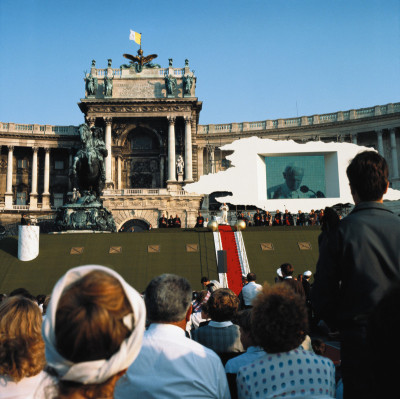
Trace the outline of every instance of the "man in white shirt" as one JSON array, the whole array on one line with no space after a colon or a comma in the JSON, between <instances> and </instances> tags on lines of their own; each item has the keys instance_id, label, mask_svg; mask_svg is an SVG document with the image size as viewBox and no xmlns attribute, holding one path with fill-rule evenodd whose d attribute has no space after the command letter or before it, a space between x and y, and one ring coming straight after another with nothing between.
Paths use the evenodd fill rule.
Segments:
<instances>
[{"instance_id":1,"label":"man in white shirt","mask_svg":"<svg viewBox=\"0 0 400 399\"><path fill-rule=\"evenodd\" d=\"M126 399L134 397L145 399L150 398L215 398L230 399L230 394L224 369L220 359L213 351L185 337L186 322L190 318L192 289L189 283L185 278L170 274L164 274L153 279L146 289L144 297L146 305L148 318L151 323L144 336L141 352L135 361L129 368L125 376L121 378L116 387L114 397L118 399Z\"/></svg>"},{"instance_id":2,"label":"man in white shirt","mask_svg":"<svg viewBox=\"0 0 400 399\"><path fill-rule=\"evenodd\" d=\"M252 307L252 302L253 300L258 294L261 291L262 287L261 285L256 283L256 274L254 273L249 273L248 272L247 277L248 284L245 285L242 289L242 294L245 307L245 308L249 308Z\"/></svg>"}]
</instances>

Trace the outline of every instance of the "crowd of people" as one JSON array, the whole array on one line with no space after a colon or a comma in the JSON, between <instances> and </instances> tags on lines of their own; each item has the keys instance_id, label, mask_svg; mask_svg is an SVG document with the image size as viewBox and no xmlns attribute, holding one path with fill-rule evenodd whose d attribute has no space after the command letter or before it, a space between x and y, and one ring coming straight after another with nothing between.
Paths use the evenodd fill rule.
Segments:
<instances>
[{"instance_id":1,"label":"crowd of people","mask_svg":"<svg viewBox=\"0 0 400 399\"><path fill-rule=\"evenodd\" d=\"M306 271L295 277L294 266L286 262L279 266L274 284L259 285L254 272L243 276L243 286L239 296L207 276L201 279L204 290L194 291L186 278L172 274L163 274L152 279L143 293L139 293L111 268L95 265L82 266L71 269L56 283L51 294L35 297L22 288L0 297L0 397L17 399L52 398L63 399L108 398L270 398L281 397L304 398L360 398L397 397L397 369L392 364L399 351L395 338L399 326L400 276L400 222L398 217L384 207L382 198L388 187L388 171L386 161L375 152L368 151L357 155L348 166L347 173L356 206L350 215L341 221L333 210L326 208L319 243L320 252L313 283L310 283L311 271ZM338 331L340 336L341 360L339 369L326 355L324 342L313 337L313 327L320 319L333 331Z\"/></svg>"}]
</instances>

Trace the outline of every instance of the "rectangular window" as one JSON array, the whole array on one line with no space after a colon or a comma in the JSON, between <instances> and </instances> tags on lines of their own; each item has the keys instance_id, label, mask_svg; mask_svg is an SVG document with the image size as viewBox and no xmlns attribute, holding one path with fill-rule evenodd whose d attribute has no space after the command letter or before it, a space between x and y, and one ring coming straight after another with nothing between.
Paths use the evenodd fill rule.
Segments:
<instances>
[{"instance_id":1,"label":"rectangular window","mask_svg":"<svg viewBox=\"0 0 400 399\"><path fill-rule=\"evenodd\" d=\"M18 159L18 163L17 164L18 168L27 168L28 164L26 159Z\"/></svg>"},{"instance_id":2,"label":"rectangular window","mask_svg":"<svg viewBox=\"0 0 400 399\"><path fill-rule=\"evenodd\" d=\"M58 170L63 170L64 168L64 161L60 160L62 161L58 160L58 162L56 159L55 164L55 169Z\"/></svg>"}]
</instances>

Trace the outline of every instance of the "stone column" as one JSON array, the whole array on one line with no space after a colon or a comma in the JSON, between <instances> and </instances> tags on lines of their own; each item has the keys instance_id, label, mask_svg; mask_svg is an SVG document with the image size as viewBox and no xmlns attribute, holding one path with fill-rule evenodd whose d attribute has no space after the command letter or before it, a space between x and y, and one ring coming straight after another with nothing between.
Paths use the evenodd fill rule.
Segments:
<instances>
[{"instance_id":1,"label":"stone column","mask_svg":"<svg viewBox=\"0 0 400 399\"><path fill-rule=\"evenodd\" d=\"M204 173L204 168L203 164L204 160L204 148L199 146L198 151L197 159L198 165L197 169L198 173L198 178L200 178Z\"/></svg>"},{"instance_id":2,"label":"stone column","mask_svg":"<svg viewBox=\"0 0 400 399\"><path fill-rule=\"evenodd\" d=\"M395 128L391 128L393 129L389 129L390 135L391 152L392 160L392 179L398 179L399 177L398 164L398 158L396 140L395 132L396 132Z\"/></svg>"},{"instance_id":3,"label":"stone column","mask_svg":"<svg viewBox=\"0 0 400 399\"><path fill-rule=\"evenodd\" d=\"M7 180L6 184L5 203L5 209L12 209L13 207L13 193L12 189L13 173L13 154L14 146L10 145L9 147L8 145L8 151L7 172Z\"/></svg>"},{"instance_id":4,"label":"stone column","mask_svg":"<svg viewBox=\"0 0 400 399\"><path fill-rule=\"evenodd\" d=\"M106 186L108 188L113 188L112 175L112 139L111 130L112 118L104 118L106 124L105 135L105 145L108 152L108 154L105 160Z\"/></svg>"},{"instance_id":5,"label":"stone column","mask_svg":"<svg viewBox=\"0 0 400 399\"><path fill-rule=\"evenodd\" d=\"M94 127L95 123L95 118L93 117L87 117L86 120L86 122L90 128Z\"/></svg>"},{"instance_id":6,"label":"stone column","mask_svg":"<svg viewBox=\"0 0 400 399\"><path fill-rule=\"evenodd\" d=\"M380 155L384 156L383 142L382 135L383 131L382 130L378 130L376 131L377 135L377 141L378 151Z\"/></svg>"},{"instance_id":7,"label":"stone column","mask_svg":"<svg viewBox=\"0 0 400 399\"><path fill-rule=\"evenodd\" d=\"M193 182L192 169L192 147L191 126L191 119L189 118L185 118L185 183L188 183Z\"/></svg>"},{"instance_id":8,"label":"stone column","mask_svg":"<svg viewBox=\"0 0 400 399\"><path fill-rule=\"evenodd\" d=\"M175 159L175 117L168 117L169 126L168 133L168 182L176 182Z\"/></svg>"},{"instance_id":9,"label":"stone column","mask_svg":"<svg viewBox=\"0 0 400 399\"><path fill-rule=\"evenodd\" d=\"M121 156L118 156L117 159L117 166L118 172L117 170L118 175L117 180L117 186L120 191L122 188L122 160Z\"/></svg>"},{"instance_id":10,"label":"stone column","mask_svg":"<svg viewBox=\"0 0 400 399\"><path fill-rule=\"evenodd\" d=\"M164 155L160 155L160 188L162 188L164 187L165 173L164 167L165 165L165 157Z\"/></svg>"},{"instance_id":11,"label":"stone column","mask_svg":"<svg viewBox=\"0 0 400 399\"><path fill-rule=\"evenodd\" d=\"M45 152L44 173L44 190L42 196L42 209L50 209L50 194L49 190L50 174L50 148L44 148Z\"/></svg>"},{"instance_id":12,"label":"stone column","mask_svg":"<svg viewBox=\"0 0 400 399\"><path fill-rule=\"evenodd\" d=\"M37 175L38 169L38 149L37 147L33 147L32 167L31 186L31 191L30 195L29 208L32 210L37 209L37 200L38 196L37 189L38 173Z\"/></svg>"},{"instance_id":13,"label":"stone column","mask_svg":"<svg viewBox=\"0 0 400 399\"><path fill-rule=\"evenodd\" d=\"M209 161L210 163L210 173L214 174L215 172L215 147L211 146L210 149L209 155L210 157Z\"/></svg>"}]
</instances>

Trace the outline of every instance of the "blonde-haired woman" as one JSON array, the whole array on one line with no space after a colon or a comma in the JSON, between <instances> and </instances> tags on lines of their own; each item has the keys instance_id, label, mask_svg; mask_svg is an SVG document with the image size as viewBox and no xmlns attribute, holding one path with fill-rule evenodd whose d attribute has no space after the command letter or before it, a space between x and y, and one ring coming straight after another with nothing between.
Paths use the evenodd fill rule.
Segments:
<instances>
[{"instance_id":1,"label":"blonde-haired woman","mask_svg":"<svg viewBox=\"0 0 400 399\"><path fill-rule=\"evenodd\" d=\"M71 269L59 280L53 290L43 325L43 335L46 346L46 355L49 371L52 371L56 379L55 390L50 385L45 390L46 398L53 397L58 399L113 398L115 384L138 355L140 350L146 319L144 302L138 292L128 285L120 275L112 270L103 266L89 265Z\"/></svg>"},{"instance_id":2,"label":"blonde-haired woman","mask_svg":"<svg viewBox=\"0 0 400 399\"><path fill-rule=\"evenodd\" d=\"M41 311L37 304L27 298L19 296L13 296L2 301L0 305L0 398L24 399L28 399L32 398L37 388L46 374L42 371L45 365L44 343L41 335L42 319Z\"/></svg>"}]
</instances>

